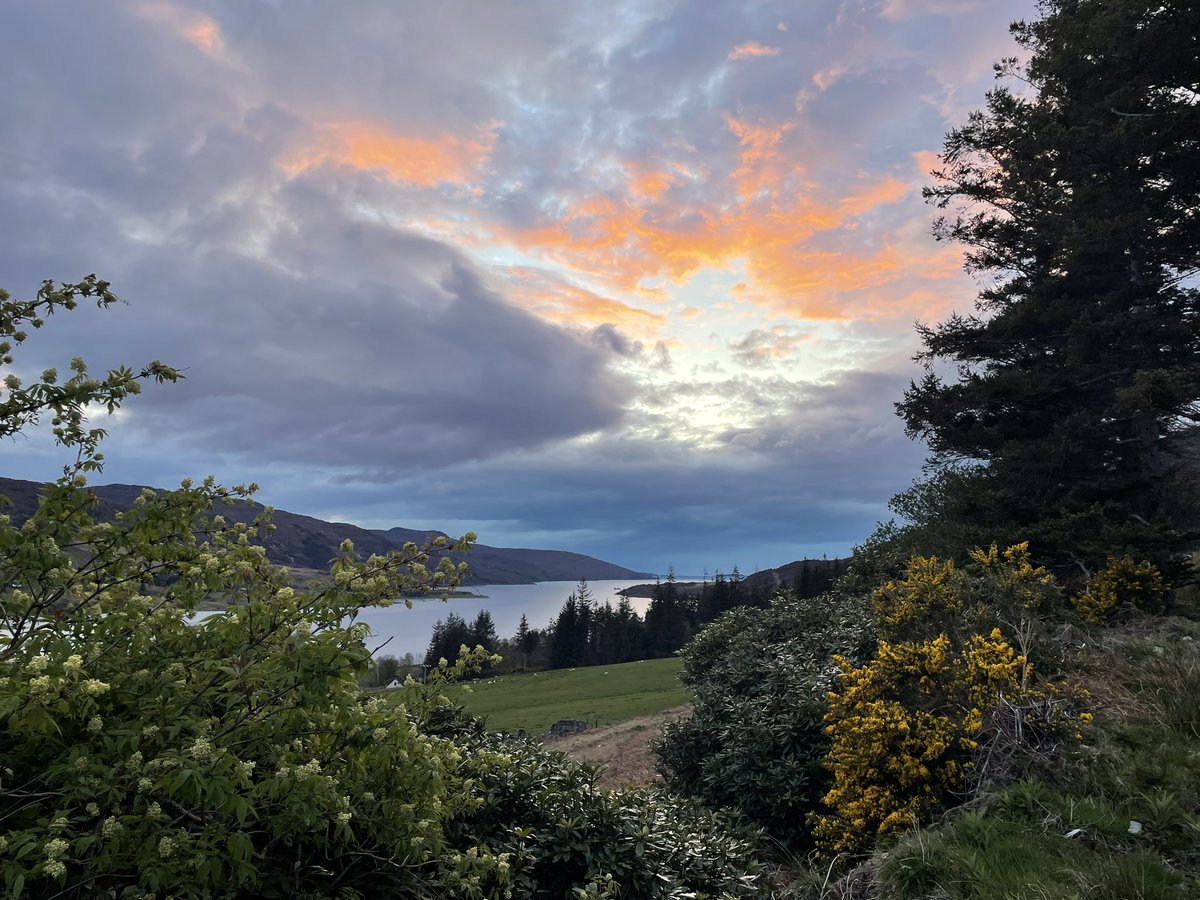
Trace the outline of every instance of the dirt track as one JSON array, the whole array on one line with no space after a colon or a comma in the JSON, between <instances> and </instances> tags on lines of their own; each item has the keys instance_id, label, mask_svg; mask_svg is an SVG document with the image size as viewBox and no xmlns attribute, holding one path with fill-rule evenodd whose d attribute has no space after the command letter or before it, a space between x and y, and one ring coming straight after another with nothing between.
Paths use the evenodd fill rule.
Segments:
<instances>
[{"instance_id":1,"label":"dirt track","mask_svg":"<svg viewBox=\"0 0 1200 900\"><path fill-rule=\"evenodd\" d=\"M660 736L663 725L687 715L691 706L685 705L643 717L547 742L547 747L564 752L576 759L603 766L598 783L601 787L612 788L646 785L661 780L655 771L653 754L649 746L650 741Z\"/></svg>"}]
</instances>

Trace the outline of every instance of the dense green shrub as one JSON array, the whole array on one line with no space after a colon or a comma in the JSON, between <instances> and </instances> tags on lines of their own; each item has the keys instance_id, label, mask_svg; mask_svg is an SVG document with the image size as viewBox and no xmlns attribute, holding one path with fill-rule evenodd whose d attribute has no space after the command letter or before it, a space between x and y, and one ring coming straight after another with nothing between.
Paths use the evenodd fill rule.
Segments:
<instances>
[{"instance_id":1,"label":"dense green shrub","mask_svg":"<svg viewBox=\"0 0 1200 900\"><path fill-rule=\"evenodd\" d=\"M470 778L478 803L463 809L447 823L447 840L462 853L478 846L508 861L513 897L552 900L585 892L587 896L634 898L671 898L696 897L758 898L770 896L767 879L755 859L759 832L731 822L689 800L658 791L610 791L595 787L596 770L536 744L485 731L478 721L457 718L435 730L450 734L464 753L464 773Z\"/></svg>"},{"instance_id":2,"label":"dense green shrub","mask_svg":"<svg viewBox=\"0 0 1200 900\"><path fill-rule=\"evenodd\" d=\"M807 840L806 814L816 808L829 785L822 761L830 742L823 729L828 693L837 674L830 657L836 653L859 660L874 646L865 603L832 594L803 600L782 592L766 610L744 608L730 611L705 628L684 651L682 679L695 693L693 716L667 726L658 745L659 768L669 786L696 797L711 807L732 807L791 846L802 846Z\"/></svg>"}]
</instances>

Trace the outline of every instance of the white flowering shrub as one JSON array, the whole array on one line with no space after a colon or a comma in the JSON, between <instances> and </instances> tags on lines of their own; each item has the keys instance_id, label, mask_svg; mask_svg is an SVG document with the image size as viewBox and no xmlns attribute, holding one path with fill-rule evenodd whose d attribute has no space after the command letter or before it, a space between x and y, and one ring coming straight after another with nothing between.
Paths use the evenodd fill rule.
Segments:
<instances>
[{"instance_id":1,"label":"white flowering shrub","mask_svg":"<svg viewBox=\"0 0 1200 900\"><path fill-rule=\"evenodd\" d=\"M29 388L10 376L0 397L0 438L48 417L60 443L75 456L27 522L0 517L0 892L7 898L108 897L371 897L488 898L562 895L560 869L548 863L578 856L563 823L591 837L610 833L619 803L604 805L574 768L531 749L511 754L435 724L458 719L436 693L413 692L408 707L361 694L356 684L369 663L365 626L353 622L358 611L413 591L450 590L462 574L447 559L430 568L428 547L358 561L350 544L343 545L326 590L298 592L285 571L271 564L253 540L269 526L269 509L252 524L226 524L221 505L247 501L254 487L224 489L210 481L145 495L112 522L96 521L85 475L99 469L101 430L89 427L84 410L96 402L116 409L147 378L172 381L178 374L156 362L139 373L119 369L98 380L76 359L71 380L59 385L52 370ZM690 896L687 885L742 884L735 896L761 896L747 846L696 819L691 844L724 848L723 871L713 873L710 856L691 861L686 848L671 842L654 859L670 857L672 876L641 896ZM44 315L90 297L104 307L116 298L94 277L76 285L45 285L35 301L13 301L0 290L0 365L13 365L13 350ZM622 897L621 879L652 883L632 844L618 873L600 864L570 868L578 875L565 889ZM510 784L527 782L533 772L564 788L535 812L498 803ZM191 615L210 597L232 603L230 612L194 622ZM484 661L481 647L443 670L446 678ZM549 894L538 885L543 871L559 879ZM452 547L467 550L471 534Z\"/></svg>"}]
</instances>

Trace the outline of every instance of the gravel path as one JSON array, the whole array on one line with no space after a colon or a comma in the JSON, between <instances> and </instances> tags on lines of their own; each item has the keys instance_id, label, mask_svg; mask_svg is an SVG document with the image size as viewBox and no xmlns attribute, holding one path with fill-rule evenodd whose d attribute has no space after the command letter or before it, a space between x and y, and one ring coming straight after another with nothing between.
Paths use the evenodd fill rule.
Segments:
<instances>
[{"instance_id":1,"label":"gravel path","mask_svg":"<svg viewBox=\"0 0 1200 900\"><path fill-rule=\"evenodd\" d=\"M690 714L690 704L602 728L593 729L547 742L547 746L566 753L576 759L603 766L597 784L610 789L651 784L661 780L656 772L650 742L660 736L663 725Z\"/></svg>"}]
</instances>

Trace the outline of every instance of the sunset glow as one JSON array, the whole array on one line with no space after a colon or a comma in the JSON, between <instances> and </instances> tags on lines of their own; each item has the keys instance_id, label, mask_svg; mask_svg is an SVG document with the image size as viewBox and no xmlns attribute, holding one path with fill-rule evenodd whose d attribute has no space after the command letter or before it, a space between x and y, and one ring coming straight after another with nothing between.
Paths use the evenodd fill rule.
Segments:
<instances>
[{"instance_id":1,"label":"sunset glow","mask_svg":"<svg viewBox=\"0 0 1200 900\"><path fill-rule=\"evenodd\" d=\"M184 386L140 397L115 435L108 478L157 485L212 469L223 480L260 480L274 504L318 515L331 509L365 524L447 527L469 522L491 542L516 544L552 529L598 541L576 549L656 571L728 551L730 565L772 533L760 564L849 549L915 473L923 450L907 440L890 407L912 374L913 324L970 308L977 286L962 270L961 250L930 239L931 210L921 199L946 131L982 102L994 60L1011 52L1006 24L1035 6L951 0L623 6L538 3L306 4L132 0L108 6L28 5L0 38L10 130L0 142L0 188L20 235L1 249L5 286L20 296L44 279L95 270L115 283L130 307L87 326L109 364L161 357L188 369ZM94 60L72 57L53 73L36 63L58 46L108 46ZM685 509L681 544L653 548L664 509ZM41 450L15 448L12 473L40 478ZM273 482L255 467L269 459Z\"/></svg>"}]
</instances>

